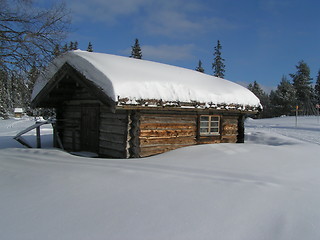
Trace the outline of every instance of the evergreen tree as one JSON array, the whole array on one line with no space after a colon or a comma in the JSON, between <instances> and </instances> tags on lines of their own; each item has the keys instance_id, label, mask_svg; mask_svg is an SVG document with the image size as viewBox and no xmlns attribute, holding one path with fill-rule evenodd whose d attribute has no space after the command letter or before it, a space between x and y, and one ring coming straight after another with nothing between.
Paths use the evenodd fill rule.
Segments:
<instances>
[{"instance_id":1,"label":"evergreen tree","mask_svg":"<svg viewBox=\"0 0 320 240\"><path fill-rule=\"evenodd\" d=\"M26 86L27 88L27 92L26 99L28 103L28 106L31 101L31 97L32 93L36 80L38 77L40 73L40 72L34 64L31 69L30 69L28 73Z\"/></svg>"},{"instance_id":2,"label":"evergreen tree","mask_svg":"<svg viewBox=\"0 0 320 240\"><path fill-rule=\"evenodd\" d=\"M53 56L56 57L60 55L61 53L59 44L56 44L54 49L53 52Z\"/></svg>"},{"instance_id":3,"label":"evergreen tree","mask_svg":"<svg viewBox=\"0 0 320 240\"><path fill-rule=\"evenodd\" d=\"M318 74L315 86L315 95L317 103L318 104L320 104L320 71L319 69Z\"/></svg>"},{"instance_id":4,"label":"evergreen tree","mask_svg":"<svg viewBox=\"0 0 320 240\"><path fill-rule=\"evenodd\" d=\"M133 46L132 47L131 55L130 57L138 59L142 59L142 51L140 47L139 40L137 39L135 39L135 42Z\"/></svg>"},{"instance_id":5,"label":"evergreen tree","mask_svg":"<svg viewBox=\"0 0 320 240\"><path fill-rule=\"evenodd\" d=\"M204 67L203 69L201 60L199 60L198 65L195 70L200 72L203 73L204 73Z\"/></svg>"},{"instance_id":6,"label":"evergreen tree","mask_svg":"<svg viewBox=\"0 0 320 240\"><path fill-rule=\"evenodd\" d=\"M272 110L274 116L288 115L292 115L295 108L296 102L296 91L292 84L290 82L286 77L287 76L283 76L281 81L279 85L277 87L276 91L271 91L270 96L270 102Z\"/></svg>"},{"instance_id":7,"label":"evergreen tree","mask_svg":"<svg viewBox=\"0 0 320 240\"><path fill-rule=\"evenodd\" d=\"M305 106L311 101L312 97L312 89L311 82L312 78L310 76L310 71L309 67L304 61L300 61L296 67L297 71L296 73L290 75L292 79L293 83L293 85L296 91L297 103L298 104L302 106Z\"/></svg>"},{"instance_id":8,"label":"evergreen tree","mask_svg":"<svg viewBox=\"0 0 320 240\"><path fill-rule=\"evenodd\" d=\"M296 73L289 75L292 77L293 81L293 85L296 91L296 103L299 107L303 114L307 115L314 114L316 111L314 104L314 92L311 83L312 78L310 76L310 69L308 65L303 61L300 61L296 67L297 71Z\"/></svg>"},{"instance_id":9,"label":"evergreen tree","mask_svg":"<svg viewBox=\"0 0 320 240\"><path fill-rule=\"evenodd\" d=\"M224 61L226 60L221 57L221 53L222 47L219 40L218 39L217 44L214 48L214 61L212 65L213 73L213 75L217 77L224 78L225 68L225 66Z\"/></svg>"},{"instance_id":10,"label":"evergreen tree","mask_svg":"<svg viewBox=\"0 0 320 240\"><path fill-rule=\"evenodd\" d=\"M91 42L88 43L87 51L89 52L93 52L93 47Z\"/></svg>"},{"instance_id":11,"label":"evergreen tree","mask_svg":"<svg viewBox=\"0 0 320 240\"><path fill-rule=\"evenodd\" d=\"M255 80L253 84L250 83L247 88L252 92L258 97L263 108L263 109L260 115L262 118L267 117L271 117L270 104L269 95L263 91L263 90L259 84L258 84Z\"/></svg>"},{"instance_id":12,"label":"evergreen tree","mask_svg":"<svg viewBox=\"0 0 320 240\"><path fill-rule=\"evenodd\" d=\"M78 42L76 40L74 43L74 49L72 50L77 50L78 48Z\"/></svg>"},{"instance_id":13,"label":"evergreen tree","mask_svg":"<svg viewBox=\"0 0 320 240\"><path fill-rule=\"evenodd\" d=\"M67 43L66 43L62 49L62 53L64 53L68 52L69 49Z\"/></svg>"},{"instance_id":14,"label":"evergreen tree","mask_svg":"<svg viewBox=\"0 0 320 240\"><path fill-rule=\"evenodd\" d=\"M70 41L69 46L69 51L75 50L74 49L74 42L72 41Z\"/></svg>"}]
</instances>

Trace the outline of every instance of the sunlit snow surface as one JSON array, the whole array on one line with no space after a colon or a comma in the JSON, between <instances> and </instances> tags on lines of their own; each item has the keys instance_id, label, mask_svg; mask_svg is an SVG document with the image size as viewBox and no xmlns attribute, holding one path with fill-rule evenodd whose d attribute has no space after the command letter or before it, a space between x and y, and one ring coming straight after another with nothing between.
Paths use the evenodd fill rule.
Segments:
<instances>
[{"instance_id":1,"label":"sunlit snow surface","mask_svg":"<svg viewBox=\"0 0 320 240\"><path fill-rule=\"evenodd\" d=\"M72 156L62 151L50 148L44 149L26 149L10 138L34 122L29 119L15 120L0 120L0 239L9 240L77 239L82 240L173 239L186 240L203 239L244 240L277 239L296 240L307 239L320 240L320 175L319 142L320 126L317 117L300 117L296 128L294 117L259 120L247 119L246 124L246 144L222 144L200 145L180 149L152 157L140 159L95 159ZM48 135L44 139L49 144L50 129L47 125L41 130ZM34 138L33 133L26 137L30 142Z\"/></svg>"}]
</instances>

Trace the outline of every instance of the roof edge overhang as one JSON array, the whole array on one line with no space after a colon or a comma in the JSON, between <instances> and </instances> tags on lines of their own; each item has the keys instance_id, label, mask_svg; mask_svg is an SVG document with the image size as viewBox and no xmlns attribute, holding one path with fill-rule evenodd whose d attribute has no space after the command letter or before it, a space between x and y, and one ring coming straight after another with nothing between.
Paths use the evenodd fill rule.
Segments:
<instances>
[{"instance_id":1,"label":"roof edge overhang","mask_svg":"<svg viewBox=\"0 0 320 240\"><path fill-rule=\"evenodd\" d=\"M31 108L44 107L56 107L55 104L48 104L45 100L47 97L53 90L64 78L68 76L72 76L75 81L87 89L89 93L96 97L100 101L104 104L110 106L114 112L116 106L116 102L110 97L98 86L94 82L87 78L81 73L67 62L65 62L53 76L39 92L33 99L31 102Z\"/></svg>"},{"instance_id":2,"label":"roof edge overhang","mask_svg":"<svg viewBox=\"0 0 320 240\"><path fill-rule=\"evenodd\" d=\"M130 100L127 98L119 98L117 102L117 109L126 109L130 110L134 109L145 110L157 110L190 111L200 111L204 110L221 111L225 111L241 113L256 114L262 110L261 105L257 106L253 106L248 104L244 105L243 104L221 103L216 103L210 102L208 103L196 101L187 102L173 101L166 101L154 99L146 99Z\"/></svg>"}]
</instances>

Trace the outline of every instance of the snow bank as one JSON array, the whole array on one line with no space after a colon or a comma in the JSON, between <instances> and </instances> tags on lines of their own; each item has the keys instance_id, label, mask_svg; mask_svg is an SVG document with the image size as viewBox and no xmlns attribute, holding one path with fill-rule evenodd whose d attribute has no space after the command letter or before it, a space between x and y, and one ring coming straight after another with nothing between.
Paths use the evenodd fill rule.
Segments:
<instances>
[{"instance_id":1,"label":"snow bank","mask_svg":"<svg viewBox=\"0 0 320 240\"><path fill-rule=\"evenodd\" d=\"M164 64L143 60L100 53L92 53L85 51L76 50L65 54L55 60L48 69L46 74L38 79L33 92L33 99L37 95L54 74L63 64L67 62L99 87L110 97L115 101L119 99L139 100L142 99L156 99L165 101L184 102L195 102L234 105L260 107L259 99L251 92L247 89L237 84L230 81L205 74L196 71Z\"/></svg>"}]
</instances>

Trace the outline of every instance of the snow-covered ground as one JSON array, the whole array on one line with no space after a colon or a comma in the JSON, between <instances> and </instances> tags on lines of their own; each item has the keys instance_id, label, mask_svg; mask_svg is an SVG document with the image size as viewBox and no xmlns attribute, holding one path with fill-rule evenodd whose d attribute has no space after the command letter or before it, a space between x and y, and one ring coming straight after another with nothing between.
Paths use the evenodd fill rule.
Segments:
<instances>
[{"instance_id":1,"label":"snow-covered ground","mask_svg":"<svg viewBox=\"0 0 320 240\"><path fill-rule=\"evenodd\" d=\"M303 239L320 240L320 145L320 125L317 117L299 117L297 127L293 117L256 120L248 119L246 123L246 144L218 144L187 147L149 158L124 160L114 159L97 159L77 157L53 148L41 149L27 149L11 139L18 132L33 123L30 119L14 120L0 120L0 239L9 240L49 240L54 239L71 240L110 240L199 239L247 240L276 239L299 240ZM42 131L50 136L50 126L44 126ZM34 133L25 138L32 142ZM44 138L48 147L48 138Z\"/></svg>"}]
</instances>

